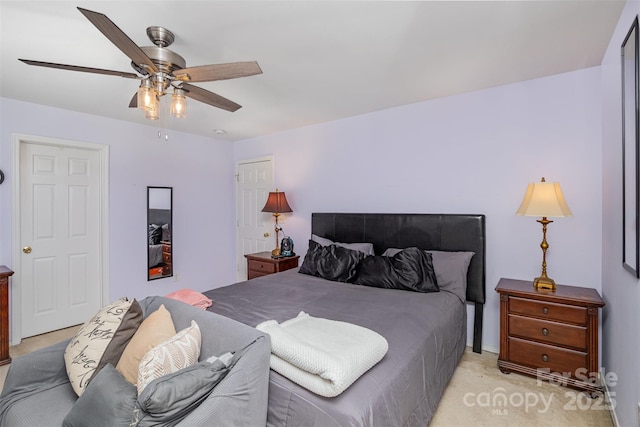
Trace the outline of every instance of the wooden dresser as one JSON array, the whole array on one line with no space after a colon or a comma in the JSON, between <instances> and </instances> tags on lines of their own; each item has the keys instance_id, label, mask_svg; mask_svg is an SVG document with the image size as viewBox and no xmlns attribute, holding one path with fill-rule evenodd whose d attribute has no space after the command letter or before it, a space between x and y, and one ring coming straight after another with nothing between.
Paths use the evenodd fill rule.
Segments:
<instances>
[{"instance_id":1,"label":"wooden dresser","mask_svg":"<svg viewBox=\"0 0 640 427\"><path fill-rule=\"evenodd\" d=\"M15 273L5 266L3 264L0 268L0 365L10 364L11 360L9 349L10 344L9 337L9 278Z\"/></svg>"},{"instance_id":2,"label":"wooden dresser","mask_svg":"<svg viewBox=\"0 0 640 427\"><path fill-rule=\"evenodd\" d=\"M284 271L298 266L299 256L297 255L287 257L275 258L271 258L271 252L265 252L267 251L251 254L246 254L245 257L247 260L247 275L249 280L258 277Z\"/></svg>"},{"instance_id":3,"label":"wooden dresser","mask_svg":"<svg viewBox=\"0 0 640 427\"><path fill-rule=\"evenodd\" d=\"M501 278L495 290L500 294L500 353L497 365L503 373L517 372L529 375L558 384L566 385L585 390L591 393L602 391L598 377L598 319L599 309L605 304L595 289L571 286L557 285L556 290L535 290L532 282Z\"/></svg>"}]
</instances>

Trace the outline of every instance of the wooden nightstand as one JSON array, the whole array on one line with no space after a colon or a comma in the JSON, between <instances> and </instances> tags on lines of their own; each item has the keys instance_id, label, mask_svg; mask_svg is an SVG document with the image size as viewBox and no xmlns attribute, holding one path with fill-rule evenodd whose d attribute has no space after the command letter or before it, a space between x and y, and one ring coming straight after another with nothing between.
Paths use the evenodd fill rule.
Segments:
<instances>
[{"instance_id":1,"label":"wooden nightstand","mask_svg":"<svg viewBox=\"0 0 640 427\"><path fill-rule=\"evenodd\" d=\"M247 262L248 279L252 279L258 277L287 270L298 266L299 255L295 255L290 257L275 258L271 258L271 252L258 252L260 253L246 254Z\"/></svg>"},{"instance_id":2,"label":"wooden nightstand","mask_svg":"<svg viewBox=\"0 0 640 427\"><path fill-rule=\"evenodd\" d=\"M534 289L533 282L501 278L495 290L500 294L500 353L497 365L503 373L517 372L529 375L558 384L566 385L585 390L591 393L603 391L599 381L598 348L598 311L604 304L596 289L558 285L555 291Z\"/></svg>"}]
</instances>

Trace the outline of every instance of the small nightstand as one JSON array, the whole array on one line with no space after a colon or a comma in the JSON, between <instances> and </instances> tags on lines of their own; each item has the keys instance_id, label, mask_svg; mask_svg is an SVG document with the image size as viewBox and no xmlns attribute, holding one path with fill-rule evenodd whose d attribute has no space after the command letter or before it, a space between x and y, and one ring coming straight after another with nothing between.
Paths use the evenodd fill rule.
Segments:
<instances>
[{"instance_id":1,"label":"small nightstand","mask_svg":"<svg viewBox=\"0 0 640 427\"><path fill-rule=\"evenodd\" d=\"M517 372L529 375L558 384L572 386L592 393L603 391L599 381L598 348L598 311L605 304L595 289L562 285L557 285L556 291L536 290L530 281L501 278L495 290L500 294L500 353L497 365L503 373Z\"/></svg>"},{"instance_id":2,"label":"small nightstand","mask_svg":"<svg viewBox=\"0 0 640 427\"><path fill-rule=\"evenodd\" d=\"M298 266L299 255L296 255L288 257L275 258L271 258L271 252L258 252L260 253L246 254L248 279L252 279L258 277L287 270Z\"/></svg>"},{"instance_id":3,"label":"small nightstand","mask_svg":"<svg viewBox=\"0 0 640 427\"><path fill-rule=\"evenodd\" d=\"M172 250L171 241L161 241L162 246L163 266L162 275L172 275Z\"/></svg>"}]
</instances>

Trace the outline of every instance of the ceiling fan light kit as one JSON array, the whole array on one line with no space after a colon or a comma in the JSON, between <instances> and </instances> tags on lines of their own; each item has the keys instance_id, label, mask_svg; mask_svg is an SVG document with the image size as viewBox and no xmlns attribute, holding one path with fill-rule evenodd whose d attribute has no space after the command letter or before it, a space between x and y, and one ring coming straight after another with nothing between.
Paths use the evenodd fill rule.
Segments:
<instances>
[{"instance_id":1,"label":"ceiling fan light kit","mask_svg":"<svg viewBox=\"0 0 640 427\"><path fill-rule=\"evenodd\" d=\"M177 118L182 118L186 117L186 113L187 107L186 98L184 94L184 90L178 88L174 88L172 98L171 104L170 113Z\"/></svg>"},{"instance_id":2,"label":"ceiling fan light kit","mask_svg":"<svg viewBox=\"0 0 640 427\"><path fill-rule=\"evenodd\" d=\"M172 87L170 114L178 118L186 117L187 106L186 97L232 112L240 108L240 105L217 94L189 83L232 79L260 74L263 72L255 61L205 65L188 68L183 57L167 48L175 39L174 33L163 27L153 26L146 28L147 35L154 45L139 47L105 15L78 7L80 12L117 47L131 59L131 66L139 74L87 67L20 59L25 64L44 67L117 76L141 80L138 90L129 103L129 107L143 109L146 119L155 120L159 118L160 98L166 94L168 87Z\"/></svg>"}]
</instances>

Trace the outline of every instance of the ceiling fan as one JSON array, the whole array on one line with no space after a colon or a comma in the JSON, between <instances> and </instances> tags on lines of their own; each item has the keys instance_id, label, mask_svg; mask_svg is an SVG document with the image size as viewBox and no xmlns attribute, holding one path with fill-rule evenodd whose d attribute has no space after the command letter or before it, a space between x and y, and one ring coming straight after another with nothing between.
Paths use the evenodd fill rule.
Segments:
<instances>
[{"instance_id":1,"label":"ceiling fan","mask_svg":"<svg viewBox=\"0 0 640 427\"><path fill-rule=\"evenodd\" d=\"M177 117L186 117L186 97L232 112L242 108L239 104L191 83L231 79L259 74L263 73L256 61L252 61L187 67L185 58L166 48L174 42L174 34L165 28L157 26L147 27L147 34L154 46L139 47L118 27L106 15L78 7L80 12L131 60L131 66L137 73L125 72L79 66L22 59L18 59L29 65L116 76L140 80L141 82L137 92L130 101L129 107L143 109L147 118L153 120L159 118L159 98L167 93L167 89L172 88L171 114Z\"/></svg>"}]
</instances>

